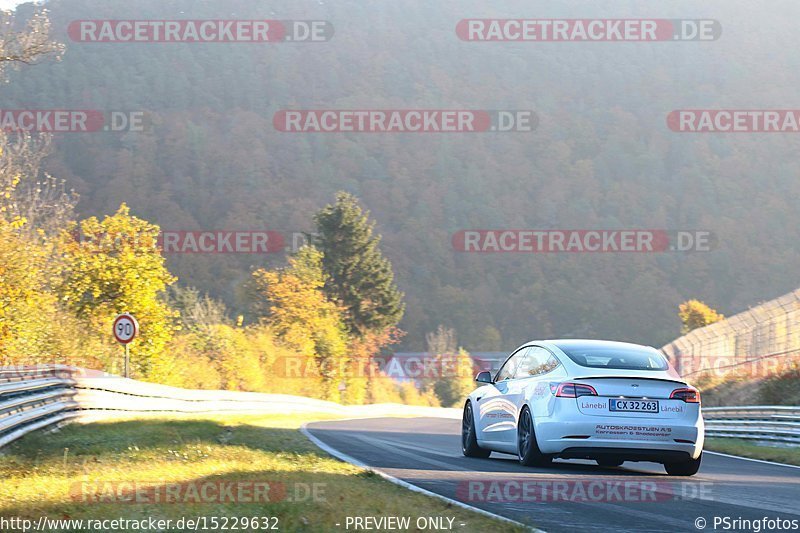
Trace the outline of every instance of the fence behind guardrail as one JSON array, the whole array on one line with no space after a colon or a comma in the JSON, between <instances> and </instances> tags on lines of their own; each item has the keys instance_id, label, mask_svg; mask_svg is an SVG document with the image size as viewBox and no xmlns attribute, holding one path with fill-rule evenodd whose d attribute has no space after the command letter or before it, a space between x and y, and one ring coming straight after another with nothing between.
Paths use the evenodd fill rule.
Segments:
<instances>
[{"instance_id":1,"label":"fence behind guardrail","mask_svg":"<svg viewBox=\"0 0 800 533\"><path fill-rule=\"evenodd\" d=\"M800 289L708 326L696 329L662 347L662 351L671 361L682 376L689 377L708 372L720 374L735 373L757 377L772 377L800 367Z\"/></svg>"}]
</instances>

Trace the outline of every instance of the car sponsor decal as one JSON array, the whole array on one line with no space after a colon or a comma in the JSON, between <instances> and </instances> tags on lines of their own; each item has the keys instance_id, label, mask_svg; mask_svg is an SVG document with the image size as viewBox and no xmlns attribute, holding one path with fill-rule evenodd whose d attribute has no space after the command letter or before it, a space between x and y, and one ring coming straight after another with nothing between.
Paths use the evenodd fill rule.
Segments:
<instances>
[{"instance_id":1,"label":"car sponsor decal","mask_svg":"<svg viewBox=\"0 0 800 533\"><path fill-rule=\"evenodd\" d=\"M595 435L610 439L639 439L646 440L650 439L658 440L670 438L673 430L671 427L657 426L611 425L613 424L597 424L595 427Z\"/></svg>"}]
</instances>

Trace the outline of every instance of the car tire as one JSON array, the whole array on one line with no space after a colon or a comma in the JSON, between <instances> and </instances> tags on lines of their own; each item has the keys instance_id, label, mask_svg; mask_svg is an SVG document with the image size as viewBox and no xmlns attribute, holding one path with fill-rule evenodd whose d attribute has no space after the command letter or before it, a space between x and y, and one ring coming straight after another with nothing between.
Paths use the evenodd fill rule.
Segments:
<instances>
[{"instance_id":1,"label":"car tire","mask_svg":"<svg viewBox=\"0 0 800 533\"><path fill-rule=\"evenodd\" d=\"M668 475L673 476L691 476L696 474L700 468L702 457L702 451L701 454L697 459L691 459L687 461L667 463L663 464Z\"/></svg>"},{"instance_id":2,"label":"car tire","mask_svg":"<svg viewBox=\"0 0 800 533\"><path fill-rule=\"evenodd\" d=\"M527 466L544 466L551 463L552 458L541 453L535 434L535 429L532 416L528 407L524 406L520 414L517 432L518 458L521 465Z\"/></svg>"},{"instance_id":3,"label":"car tire","mask_svg":"<svg viewBox=\"0 0 800 533\"><path fill-rule=\"evenodd\" d=\"M488 458L492 451L480 447L477 442L474 419L473 410L470 401L467 401L464 408L462 419L462 452L464 456L476 458Z\"/></svg>"},{"instance_id":4,"label":"car tire","mask_svg":"<svg viewBox=\"0 0 800 533\"><path fill-rule=\"evenodd\" d=\"M622 465L624 461L620 459L610 458L599 458L595 460L599 466L604 467L618 467Z\"/></svg>"}]
</instances>

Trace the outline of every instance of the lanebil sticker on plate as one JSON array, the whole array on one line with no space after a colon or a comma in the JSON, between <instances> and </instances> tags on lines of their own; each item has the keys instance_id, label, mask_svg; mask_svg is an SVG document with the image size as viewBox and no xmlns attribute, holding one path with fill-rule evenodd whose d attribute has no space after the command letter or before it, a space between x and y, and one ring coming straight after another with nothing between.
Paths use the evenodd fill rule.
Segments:
<instances>
[{"instance_id":1,"label":"lanebil sticker on plate","mask_svg":"<svg viewBox=\"0 0 800 533\"><path fill-rule=\"evenodd\" d=\"M618 412L622 411L627 412L646 412L659 413L659 405L658 401L650 400L634 400L610 399L609 404L609 410L613 412Z\"/></svg>"}]
</instances>

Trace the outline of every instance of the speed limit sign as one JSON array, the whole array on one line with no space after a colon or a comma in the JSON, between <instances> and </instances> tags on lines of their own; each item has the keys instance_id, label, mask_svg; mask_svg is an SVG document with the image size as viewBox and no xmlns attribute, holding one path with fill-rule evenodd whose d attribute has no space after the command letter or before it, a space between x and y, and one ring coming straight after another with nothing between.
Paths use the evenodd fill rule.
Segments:
<instances>
[{"instance_id":1,"label":"speed limit sign","mask_svg":"<svg viewBox=\"0 0 800 533\"><path fill-rule=\"evenodd\" d=\"M113 335L118 342L125 345L129 343L134 339L138 332L139 326L135 318L131 314L125 313L117 316L114 321L113 326Z\"/></svg>"}]
</instances>

